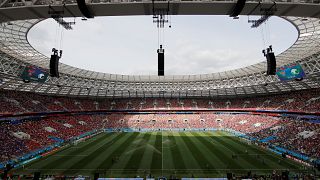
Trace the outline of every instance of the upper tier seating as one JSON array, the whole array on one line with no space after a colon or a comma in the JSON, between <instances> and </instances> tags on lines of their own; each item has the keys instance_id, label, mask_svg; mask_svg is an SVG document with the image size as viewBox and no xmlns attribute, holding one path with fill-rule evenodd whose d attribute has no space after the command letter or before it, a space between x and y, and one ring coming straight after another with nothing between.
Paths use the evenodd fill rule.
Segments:
<instances>
[{"instance_id":1,"label":"upper tier seating","mask_svg":"<svg viewBox=\"0 0 320 180\"><path fill-rule=\"evenodd\" d=\"M33 93L13 91L0 90L0 113L10 113L33 112L64 111L75 111L98 110L169 110L186 110L209 109L238 109L271 110L285 110L311 112L320 112L320 91L316 90L301 91L278 95L256 97L225 99L211 99L207 98L195 99L163 98L141 98L119 99L98 99L94 100L90 99L83 99L67 97L59 97L39 95Z\"/></svg>"}]
</instances>

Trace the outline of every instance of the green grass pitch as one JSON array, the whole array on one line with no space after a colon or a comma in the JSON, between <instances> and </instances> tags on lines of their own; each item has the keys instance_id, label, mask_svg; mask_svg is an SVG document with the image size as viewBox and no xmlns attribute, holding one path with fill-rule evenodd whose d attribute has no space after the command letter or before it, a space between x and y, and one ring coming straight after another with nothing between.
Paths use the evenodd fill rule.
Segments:
<instances>
[{"instance_id":1,"label":"green grass pitch","mask_svg":"<svg viewBox=\"0 0 320 180\"><path fill-rule=\"evenodd\" d=\"M231 172L241 174L246 174L250 169L253 173L260 174L269 173L275 170L282 170L299 171L303 170L303 166L289 159L284 159L280 156L254 145L250 145L246 142L225 132L220 131L208 132L148 132L142 133L136 132L126 133L122 132L116 133L102 133L84 142L67 147L53 154L25 165L23 168L15 170L15 173L21 173L25 174L40 171L42 175L48 174L63 175L91 175L95 173L100 173L100 177L133 177L139 175L141 178L150 173L155 176L166 175L164 176L174 175L178 177L224 177L227 172Z\"/></svg>"}]
</instances>

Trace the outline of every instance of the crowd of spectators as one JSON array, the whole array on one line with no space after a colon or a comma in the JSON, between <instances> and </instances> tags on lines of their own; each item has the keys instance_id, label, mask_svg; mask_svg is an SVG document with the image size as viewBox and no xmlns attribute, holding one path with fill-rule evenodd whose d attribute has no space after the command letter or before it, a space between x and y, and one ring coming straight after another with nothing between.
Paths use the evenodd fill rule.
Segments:
<instances>
[{"instance_id":1,"label":"crowd of spectators","mask_svg":"<svg viewBox=\"0 0 320 180\"><path fill-rule=\"evenodd\" d=\"M257 97L238 98L228 99L220 99L200 98L196 99L170 98L141 98L119 99L85 99L66 97L58 97L41 95L33 93L1 90L0 100L5 103L0 103L0 113L34 112L55 111L71 111L94 110L151 110L186 110L209 109L243 109L266 110L285 110L311 112L319 112L320 106L320 92L316 90L301 91L288 94L272 95Z\"/></svg>"},{"instance_id":2,"label":"crowd of spectators","mask_svg":"<svg viewBox=\"0 0 320 180\"><path fill-rule=\"evenodd\" d=\"M291 150L296 151L311 157L320 158L320 149L319 145L320 135L320 123L312 123L307 121L301 120L296 120L285 118L277 122L272 126L268 128L264 128L263 130L250 134L250 136L260 139L268 138L272 136L276 137L269 141L271 143L285 148Z\"/></svg>"},{"instance_id":3,"label":"crowd of spectators","mask_svg":"<svg viewBox=\"0 0 320 180\"><path fill-rule=\"evenodd\" d=\"M206 129L213 128L217 129L221 128L226 129L231 129L235 130L239 132L247 133L258 132L264 129L271 127L279 121L279 118L275 118L266 116L253 115L239 114L235 115L229 114L111 114L106 116L105 121L107 121L106 126L108 128L125 128L148 129L173 129L177 128L182 129Z\"/></svg>"},{"instance_id":4,"label":"crowd of spectators","mask_svg":"<svg viewBox=\"0 0 320 180\"><path fill-rule=\"evenodd\" d=\"M0 135L0 141L4 143L0 147L0 162L6 161L20 156L26 153L46 147L55 143L59 140L67 141L84 133L103 128L102 123L103 116L98 115L94 116L84 115L80 115L76 116L62 116L43 118L37 118L25 120L18 120L1 122ZM14 135L21 133L20 136Z\"/></svg>"}]
</instances>

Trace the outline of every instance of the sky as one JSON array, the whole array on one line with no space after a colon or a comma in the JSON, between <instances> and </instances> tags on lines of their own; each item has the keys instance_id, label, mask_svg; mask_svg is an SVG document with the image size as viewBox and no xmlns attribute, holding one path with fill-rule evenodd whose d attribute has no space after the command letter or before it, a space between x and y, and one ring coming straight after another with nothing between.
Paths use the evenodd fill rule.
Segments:
<instances>
[{"instance_id":1,"label":"sky","mask_svg":"<svg viewBox=\"0 0 320 180\"><path fill-rule=\"evenodd\" d=\"M272 44L275 54L279 54L288 48L296 41L298 33L292 24L278 17L272 17L265 23L258 28L251 28L247 16L241 16L236 20L226 16L199 16L170 16L171 29L167 23L164 29L159 29L152 21L152 16L98 17L83 22L81 18L71 19L64 19L67 21L74 21L77 23L73 26L73 30L65 30L52 19L45 20L36 25L29 31L28 40L33 47L40 52L49 57L53 47L63 50L63 55L59 62L80 68L101 72L128 75L157 75L157 50L162 43L165 52L165 75L180 75L203 74L230 70L254 64L265 60L261 51ZM260 17L250 17L250 19L257 19Z\"/></svg>"}]
</instances>

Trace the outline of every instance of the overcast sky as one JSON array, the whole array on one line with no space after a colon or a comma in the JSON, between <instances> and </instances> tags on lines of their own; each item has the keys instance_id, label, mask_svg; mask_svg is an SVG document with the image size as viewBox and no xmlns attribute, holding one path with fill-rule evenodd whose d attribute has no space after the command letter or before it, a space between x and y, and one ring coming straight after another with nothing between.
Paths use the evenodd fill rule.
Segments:
<instances>
[{"instance_id":1,"label":"overcast sky","mask_svg":"<svg viewBox=\"0 0 320 180\"><path fill-rule=\"evenodd\" d=\"M264 60L261 50L271 44L276 54L280 53L292 45L295 41L297 37L297 31L291 24L281 18L275 17L270 18L267 23L258 28L251 29L248 23L248 16L242 16L237 21L227 16L171 16L172 29L167 26L162 30L164 35L163 44L165 51L165 75L199 74L216 72L238 68L253 64ZM28 35L28 39L32 46L45 55L50 56L52 47L63 49L63 56L60 62L80 68L102 72L131 75L157 75L157 69L158 30L155 23L153 25L151 16L127 16L125 17L98 17L87 21L83 21L79 18L76 19L76 24L71 31L63 30L54 20L50 19L43 21L32 28ZM259 17L251 18L249 19L256 19Z\"/></svg>"}]
</instances>

